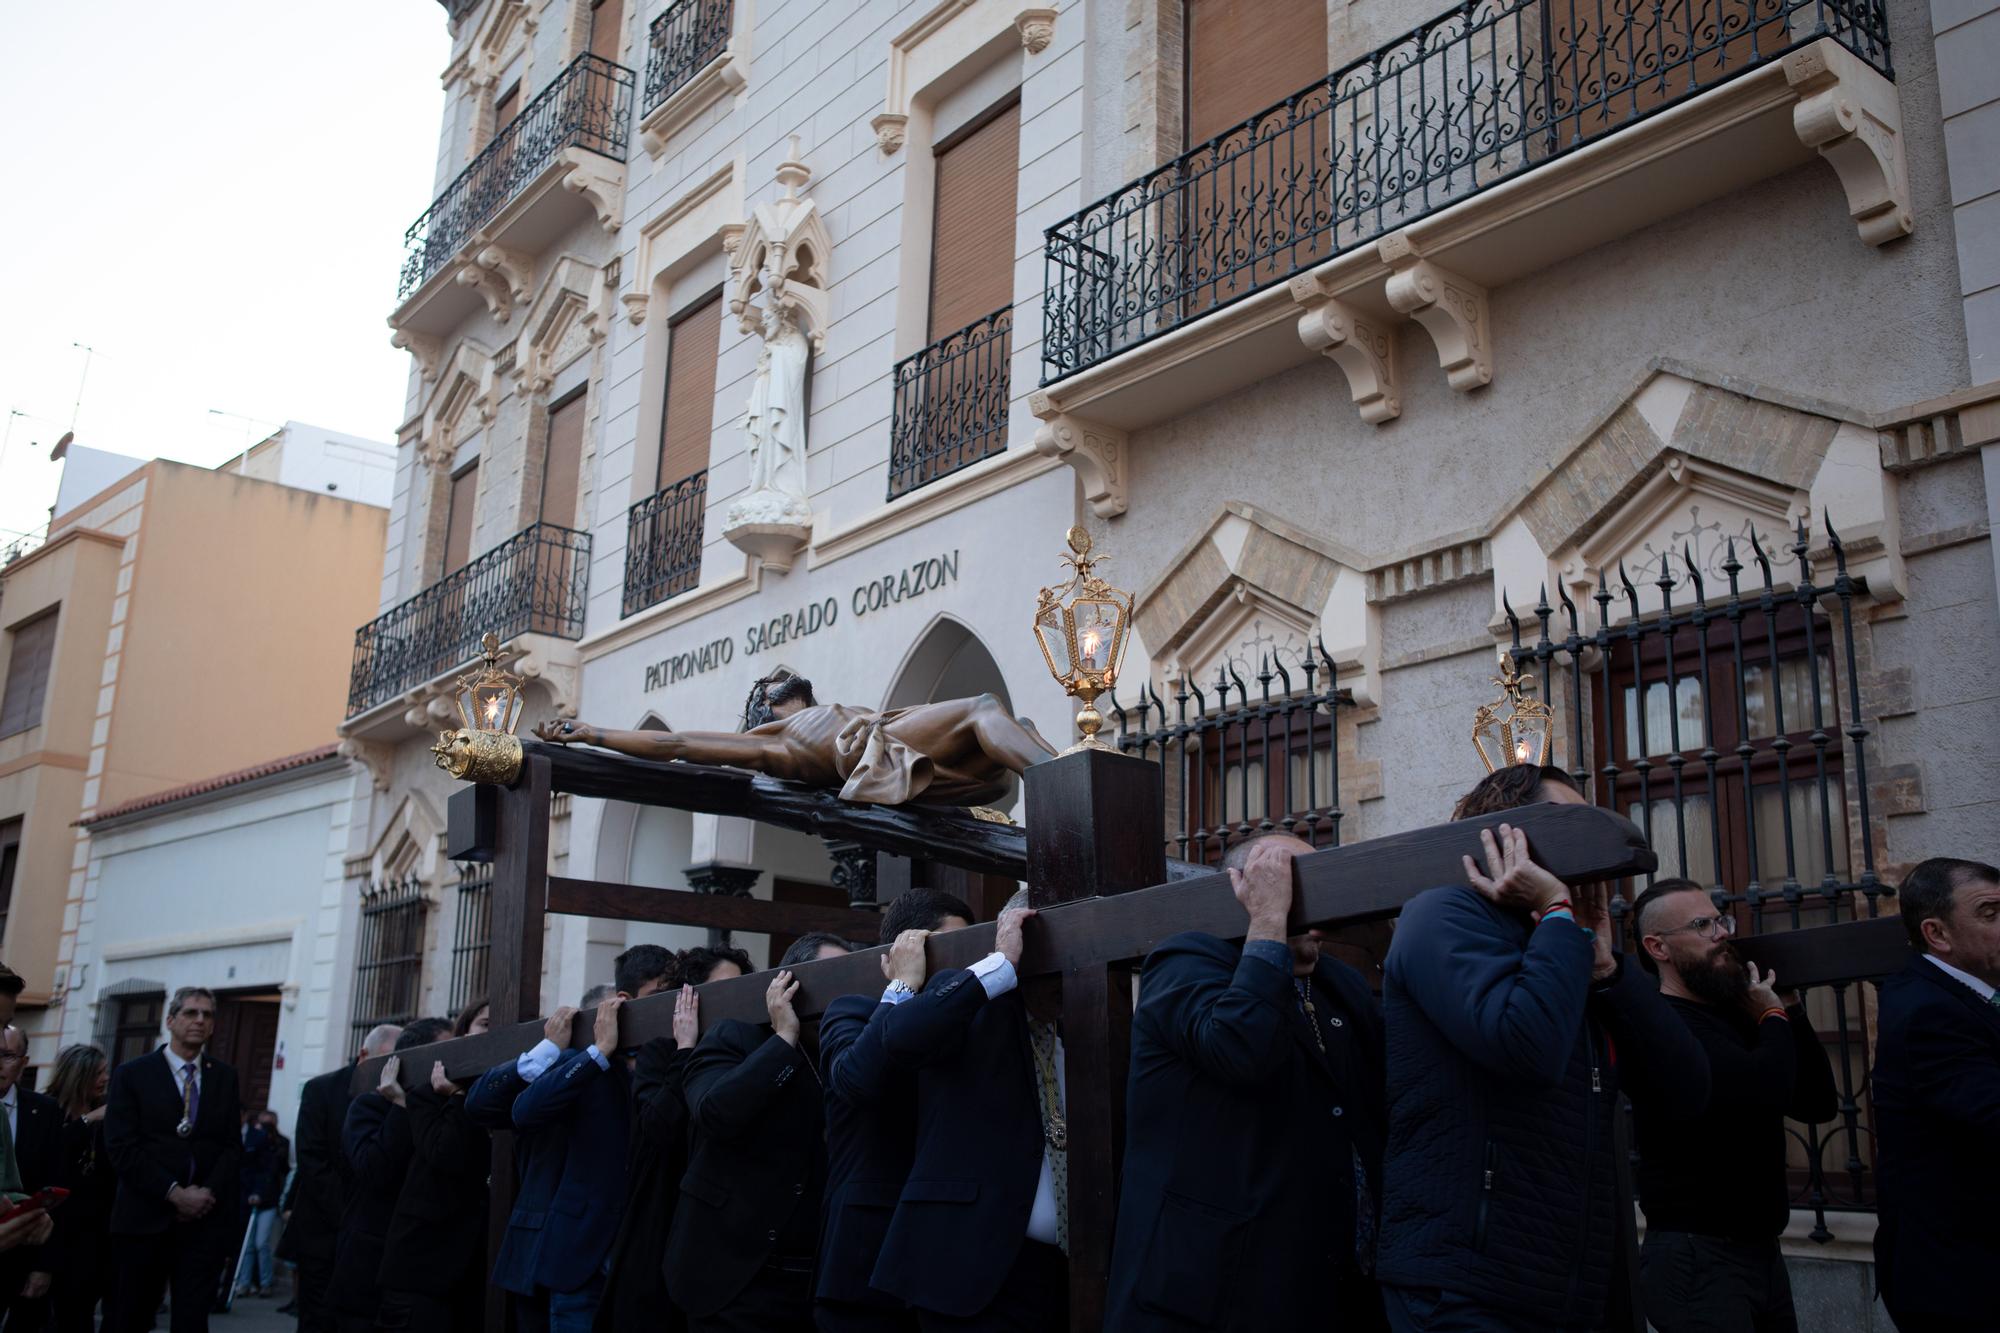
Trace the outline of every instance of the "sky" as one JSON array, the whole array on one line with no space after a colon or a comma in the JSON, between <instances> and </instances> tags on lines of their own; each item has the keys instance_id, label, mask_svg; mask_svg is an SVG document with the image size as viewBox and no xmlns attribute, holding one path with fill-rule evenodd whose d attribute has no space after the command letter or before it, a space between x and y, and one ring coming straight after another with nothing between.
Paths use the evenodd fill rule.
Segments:
<instances>
[{"instance_id":1,"label":"sky","mask_svg":"<svg viewBox=\"0 0 2000 1333\"><path fill-rule=\"evenodd\" d=\"M44 527L62 471L48 453L74 420L78 445L214 466L290 419L389 441L401 419L410 359L388 344L404 230L430 203L450 36L438 0L208 0L164 5L153 0L0 0L0 414L0 546Z\"/></svg>"}]
</instances>

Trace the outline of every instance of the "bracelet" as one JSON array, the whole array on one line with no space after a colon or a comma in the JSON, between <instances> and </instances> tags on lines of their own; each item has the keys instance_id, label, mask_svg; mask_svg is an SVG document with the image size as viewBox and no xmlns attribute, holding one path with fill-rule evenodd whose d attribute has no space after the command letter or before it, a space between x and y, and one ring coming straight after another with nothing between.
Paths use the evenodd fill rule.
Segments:
<instances>
[{"instance_id":1,"label":"bracelet","mask_svg":"<svg viewBox=\"0 0 2000 1333\"><path fill-rule=\"evenodd\" d=\"M1783 1005L1769 1007L1760 1013L1757 1020L1760 1023L1769 1018L1775 1016L1789 1023L1789 1016Z\"/></svg>"},{"instance_id":2,"label":"bracelet","mask_svg":"<svg viewBox=\"0 0 2000 1333\"><path fill-rule=\"evenodd\" d=\"M1537 920L1537 924L1548 920L1557 918L1569 920L1573 925L1577 924L1574 917L1572 908L1566 903L1546 909Z\"/></svg>"},{"instance_id":3,"label":"bracelet","mask_svg":"<svg viewBox=\"0 0 2000 1333\"><path fill-rule=\"evenodd\" d=\"M1535 920L1538 922L1550 915L1559 912L1572 914L1573 921L1573 905L1571 900L1563 899L1551 904L1535 914Z\"/></svg>"}]
</instances>

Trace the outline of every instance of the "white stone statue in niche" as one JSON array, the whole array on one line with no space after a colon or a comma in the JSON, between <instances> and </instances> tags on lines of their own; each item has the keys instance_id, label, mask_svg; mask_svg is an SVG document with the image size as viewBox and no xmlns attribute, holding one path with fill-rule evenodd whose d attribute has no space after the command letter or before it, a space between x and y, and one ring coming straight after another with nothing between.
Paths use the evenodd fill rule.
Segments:
<instances>
[{"instance_id":1,"label":"white stone statue in niche","mask_svg":"<svg viewBox=\"0 0 2000 1333\"><path fill-rule=\"evenodd\" d=\"M798 193L812 175L800 158L798 138L792 137L789 157L777 166L781 197L757 207L730 248L729 307L745 333L756 333L763 342L744 418L748 461L747 491L724 511L724 537L774 570L785 570L810 538L813 516L807 489L807 426L806 375L810 356L821 349L830 315L827 268L830 240L814 202Z\"/></svg>"},{"instance_id":2,"label":"white stone statue in niche","mask_svg":"<svg viewBox=\"0 0 2000 1333\"><path fill-rule=\"evenodd\" d=\"M745 522L811 522L805 482L807 416L804 385L811 347L792 306L772 299L760 313L763 343L743 425L748 434L750 494L731 507L728 523L733 527L739 516ZM767 288L778 279L767 270L764 280Z\"/></svg>"}]
</instances>

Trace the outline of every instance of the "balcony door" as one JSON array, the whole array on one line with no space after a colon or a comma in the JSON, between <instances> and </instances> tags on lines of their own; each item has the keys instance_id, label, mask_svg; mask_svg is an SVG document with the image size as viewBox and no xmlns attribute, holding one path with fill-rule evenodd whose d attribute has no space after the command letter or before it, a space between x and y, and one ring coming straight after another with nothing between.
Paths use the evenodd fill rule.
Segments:
<instances>
[{"instance_id":1,"label":"balcony door","mask_svg":"<svg viewBox=\"0 0 2000 1333\"><path fill-rule=\"evenodd\" d=\"M474 514L478 485L478 463L476 459L451 476L447 505L446 535L441 576L448 577L468 564L474 521Z\"/></svg>"},{"instance_id":2,"label":"balcony door","mask_svg":"<svg viewBox=\"0 0 2000 1333\"><path fill-rule=\"evenodd\" d=\"M655 490L664 491L707 469L712 435L722 301L720 289L678 314L669 323L668 369Z\"/></svg>"},{"instance_id":3,"label":"balcony door","mask_svg":"<svg viewBox=\"0 0 2000 1333\"><path fill-rule=\"evenodd\" d=\"M623 0L592 0L590 12L588 51L606 62L616 63L618 59L623 15Z\"/></svg>"},{"instance_id":4,"label":"balcony door","mask_svg":"<svg viewBox=\"0 0 2000 1333\"><path fill-rule=\"evenodd\" d=\"M543 449L542 486L536 521L550 527L572 530L579 526L578 503L587 395L585 386L579 388L550 407ZM531 628L538 633L560 633L560 615L573 602L567 591L580 575L578 552L566 541L540 540L534 544L535 580L531 603Z\"/></svg>"}]
</instances>

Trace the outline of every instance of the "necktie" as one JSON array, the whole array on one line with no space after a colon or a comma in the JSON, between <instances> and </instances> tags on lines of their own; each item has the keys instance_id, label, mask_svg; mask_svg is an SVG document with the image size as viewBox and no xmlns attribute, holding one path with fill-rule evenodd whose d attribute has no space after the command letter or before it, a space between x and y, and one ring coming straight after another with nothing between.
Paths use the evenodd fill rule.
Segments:
<instances>
[{"instance_id":1,"label":"necktie","mask_svg":"<svg viewBox=\"0 0 2000 1333\"><path fill-rule=\"evenodd\" d=\"M1056 1213L1057 1245L1065 1254L1069 1254L1067 1222L1067 1133L1055 1063L1055 1033L1052 1025L1031 1018L1030 1025L1031 1046L1036 1067L1038 1100L1044 1131L1046 1157L1050 1165Z\"/></svg>"},{"instance_id":2,"label":"necktie","mask_svg":"<svg viewBox=\"0 0 2000 1333\"><path fill-rule=\"evenodd\" d=\"M191 1128L198 1114L199 1098L199 1091L196 1079L196 1069L191 1060L182 1067L183 1083L183 1119Z\"/></svg>"},{"instance_id":3,"label":"necktie","mask_svg":"<svg viewBox=\"0 0 2000 1333\"><path fill-rule=\"evenodd\" d=\"M24 1191L17 1164L13 1134L6 1117L4 1107L0 1107L0 1192L19 1194Z\"/></svg>"}]
</instances>

